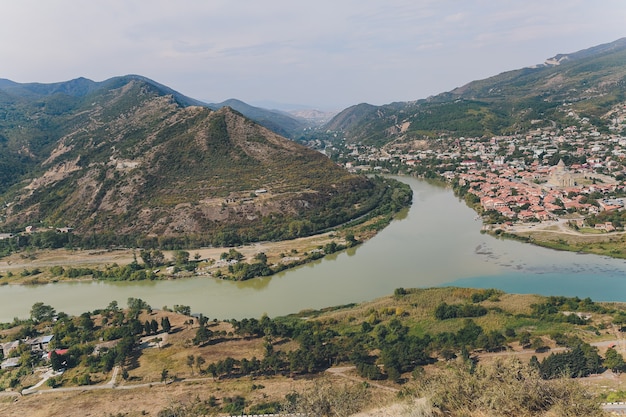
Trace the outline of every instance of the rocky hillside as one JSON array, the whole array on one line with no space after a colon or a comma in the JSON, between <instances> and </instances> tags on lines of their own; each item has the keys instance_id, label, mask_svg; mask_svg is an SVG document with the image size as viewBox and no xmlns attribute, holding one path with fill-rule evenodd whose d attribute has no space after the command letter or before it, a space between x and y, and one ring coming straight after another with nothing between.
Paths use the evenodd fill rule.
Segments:
<instances>
[{"instance_id":1,"label":"rocky hillside","mask_svg":"<svg viewBox=\"0 0 626 417\"><path fill-rule=\"evenodd\" d=\"M163 239L205 235L204 243L226 244L261 239L277 239L309 234L338 224L361 215L381 203L386 192L384 185L347 173L322 155L286 139L255 123L228 107L216 111L197 105L142 77L124 77L96 86L80 80L75 87L37 85L37 93L2 89L4 121L0 126L5 163L21 161L21 171L4 170L6 191L1 196L0 228L4 231L18 231L29 225L51 227L69 226L82 235L109 236L112 241L156 237ZM22 118L24 124L9 123L10 119Z\"/></svg>"}]
</instances>

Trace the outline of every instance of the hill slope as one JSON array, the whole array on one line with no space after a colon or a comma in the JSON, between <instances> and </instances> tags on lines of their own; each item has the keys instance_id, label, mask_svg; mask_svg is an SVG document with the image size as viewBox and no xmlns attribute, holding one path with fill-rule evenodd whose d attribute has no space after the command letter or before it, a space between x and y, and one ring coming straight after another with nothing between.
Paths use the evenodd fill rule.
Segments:
<instances>
[{"instance_id":1,"label":"hill slope","mask_svg":"<svg viewBox=\"0 0 626 417\"><path fill-rule=\"evenodd\" d=\"M309 234L359 216L379 204L385 191L384 185L347 173L322 155L281 137L251 121L228 107L215 111L199 106L186 106L185 98L141 77L120 77L100 85L78 80L76 88L47 86L48 95L41 93L41 85L4 93L5 120L21 117L27 130L6 123L0 127L7 153L2 159L23 161L22 172L4 171L6 182L0 226L4 230L18 230L28 225L71 226L80 234L107 235L114 241L158 236L162 239L206 235L205 243L225 244L260 239L275 239ZM50 111L53 104L60 102L57 112Z\"/></svg>"},{"instance_id":2,"label":"hill slope","mask_svg":"<svg viewBox=\"0 0 626 417\"><path fill-rule=\"evenodd\" d=\"M461 136L485 136L509 134L529 128L532 120L547 119L557 122L565 120L565 115L558 112L558 107L568 102L583 116L597 118L609 111L612 105L624 101L626 89L626 37L617 41L571 54L560 54L537 66L506 72L484 80L474 81L460 88L427 99L379 106L361 105L348 108L339 114L326 125L327 129L343 131L349 140L381 145L396 140L409 140L442 135Z\"/></svg>"},{"instance_id":3,"label":"hill slope","mask_svg":"<svg viewBox=\"0 0 626 417\"><path fill-rule=\"evenodd\" d=\"M304 129L307 125L304 120L299 119L286 113L275 111L253 106L239 100L234 99L230 99L220 103L214 103L208 104L209 107L216 110L225 107L230 107L263 126L284 137L293 138Z\"/></svg>"}]
</instances>

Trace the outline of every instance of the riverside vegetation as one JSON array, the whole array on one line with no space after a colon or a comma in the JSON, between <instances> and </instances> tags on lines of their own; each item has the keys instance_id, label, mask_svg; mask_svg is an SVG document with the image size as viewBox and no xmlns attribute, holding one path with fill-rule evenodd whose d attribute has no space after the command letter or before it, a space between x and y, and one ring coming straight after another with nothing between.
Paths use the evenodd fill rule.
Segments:
<instances>
[{"instance_id":1,"label":"riverside vegetation","mask_svg":"<svg viewBox=\"0 0 626 417\"><path fill-rule=\"evenodd\" d=\"M197 252L192 256L190 252L204 244L211 245L214 235L196 236L187 236L183 239L139 240L140 248L133 252L133 260L125 265L88 266L73 267L71 263L42 268L25 268L20 271L9 271L0 276L0 283L16 283L37 284L67 280L83 279L136 281L169 278L176 276L209 275L222 279L245 280L259 276L267 276L309 262L362 243L387 225L399 211L411 204L412 192L408 185L392 179L379 177L371 179L381 192L371 202L371 206L363 207L363 215L351 221L346 222L328 232L295 241L289 250L259 252L247 258L234 247L226 247L218 259L202 259ZM72 232L62 233L56 230L48 230L42 232L23 234L0 240L0 253L5 256L18 252L24 260L37 257L37 251L64 249L73 250L77 248L94 250L114 244L100 235L82 236ZM286 240L295 236L306 235L314 231L307 219L292 221L274 232L274 237ZM164 253L168 248L172 254L168 260ZM255 235L248 235L251 239L256 240ZM359 197L353 197L353 201L358 201ZM245 243L237 239L238 244Z\"/></svg>"},{"instance_id":2,"label":"riverside vegetation","mask_svg":"<svg viewBox=\"0 0 626 417\"><path fill-rule=\"evenodd\" d=\"M73 318L39 302L32 307L30 319L3 324L2 341L25 340L6 354L17 359L16 367L0 370L0 388L17 392L34 384L38 380L33 371L45 365L64 372L50 379L44 389L105 384L115 366L120 370L117 384L126 388L151 389L150 403L140 400L128 405L101 391L88 400L122 415L152 415L156 416L293 412L319 413L323 415L346 415L387 402L410 401L413 415L421 408L426 415L478 416L602 415L600 401L622 399L623 391L609 392L599 386L578 384L575 379L610 370L618 374L626 369L622 355L608 341L618 337L626 321L626 305L593 302L589 299L511 295L497 290L478 290L454 288L418 289L397 288L394 295L366 303L303 312L283 317L221 321L192 315L189 307L179 305L155 310L140 299L130 298L124 310L114 301L106 307ZM49 361L32 352L27 340L47 334L52 336ZM17 415L32 404L32 397L28 396L0 406L4 415ZM41 406L54 407L66 394L77 400L79 394L71 393L36 397ZM175 403L159 388L140 388L144 382L179 392Z\"/></svg>"}]
</instances>

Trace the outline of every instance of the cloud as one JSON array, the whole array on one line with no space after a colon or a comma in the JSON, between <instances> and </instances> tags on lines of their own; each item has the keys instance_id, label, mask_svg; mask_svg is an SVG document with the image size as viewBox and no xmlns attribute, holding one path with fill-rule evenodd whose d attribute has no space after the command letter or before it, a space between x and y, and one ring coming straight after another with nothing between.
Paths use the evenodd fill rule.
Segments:
<instances>
[{"instance_id":1,"label":"cloud","mask_svg":"<svg viewBox=\"0 0 626 417\"><path fill-rule=\"evenodd\" d=\"M626 14L623 0L606 0L601 8L583 0L572 0L566 3L531 0L522 3L479 0L458 1L454 0L344 0L340 1L244 0L236 2L220 0L175 3L168 0L53 1L23 0L4 4L0 36L7 41L0 43L0 76L20 81L52 82L83 76L97 80L128 73L142 74L198 98L219 100L232 97L248 100L278 100L319 104L350 105L364 100L378 104L400 100L411 100L448 90L479 77L485 77L506 70L537 63L560 52L570 52L621 37Z\"/></svg>"}]
</instances>

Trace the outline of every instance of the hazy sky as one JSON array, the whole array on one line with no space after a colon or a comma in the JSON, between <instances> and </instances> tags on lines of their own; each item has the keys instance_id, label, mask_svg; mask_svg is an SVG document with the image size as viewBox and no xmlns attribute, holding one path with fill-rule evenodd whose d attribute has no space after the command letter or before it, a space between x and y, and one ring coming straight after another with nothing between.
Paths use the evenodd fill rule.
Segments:
<instances>
[{"instance_id":1,"label":"hazy sky","mask_svg":"<svg viewBox=\"0 0 626 417\"><path fill-rule=\"evenodd\" d=\"M559 53L567 53L626 37L626 0L524 0L237 0L0 0L0 77L19 82L59 82L83 76L98 82L117 75L141 74L194 98L218 102L233 97L253 104L262 101L305 104L324 109L339 109L362 102L378 104L419 99L455 88L473 80L539 63Z\"/></svg>"}]
</instances>

